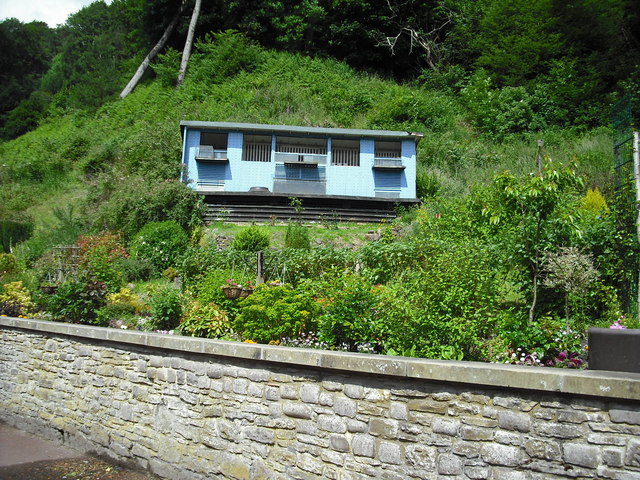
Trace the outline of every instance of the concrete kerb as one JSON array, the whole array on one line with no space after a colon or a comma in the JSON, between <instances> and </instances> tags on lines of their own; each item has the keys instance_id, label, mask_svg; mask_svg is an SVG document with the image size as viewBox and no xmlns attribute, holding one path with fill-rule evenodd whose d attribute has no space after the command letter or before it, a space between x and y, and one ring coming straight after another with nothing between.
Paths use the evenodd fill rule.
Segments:
<instances>
[{"instance_id":1,"label":"concrete kerb","mask_svg":"<svg viewBox=\"0 0 640 480\"><path fill-rule=\"evenodd\" d=\"M553 392L625 400L640 400L640 374L635 373L531 367L475 362L446 361L295 348L225 341L133 331L10 317L0 317L0 326L36 332L43 334L56 334L107 342L144 346L164 350L277 363L293 366L303 366L338 371L409 378L536 391Z\"/></svg>"}]
</instances>

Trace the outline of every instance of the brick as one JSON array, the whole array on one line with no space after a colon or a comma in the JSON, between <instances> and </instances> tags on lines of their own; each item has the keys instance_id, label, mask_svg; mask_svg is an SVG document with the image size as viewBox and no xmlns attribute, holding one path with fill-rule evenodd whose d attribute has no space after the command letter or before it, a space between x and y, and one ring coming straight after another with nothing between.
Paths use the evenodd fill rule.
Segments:
<instances>
[{"instance_id":1,"label":"brick","mask_svg":"<svg viewBox=\"0 0 640 480\"><path fill-rule=\"evenodd\" d=\"M401 420L408 420L408 408L406 403L396 402L391 402L389 406L389 416L394 419Z\"/></svg>"},{"instance_id":2,"label":"brick","mask_svg":"<svg viewBox=\"0 0 640 480\"><path fill-rule=\"evenodd\" d=\"M640 439L630 439L626 449L625 460L625 465L637 467L640 467Z\"/></svg>"},{"instance_id":3,"label":"brick","mask_svg":"<svg viewBox=\"0 0 640 480\"><path fill-rule=\"evenodd\" d=\"M308 405L300 404L292 402L287 402L282 404L282 411L286 416L294 418L305 419L310 419L315 415L311 409Z\"/></svg>"},{"instance_id":4,"label":"brick","mask_svg":"<svg viewBox=\"0 0 640 480\"><path fill-rule=\"evenodd\" d=\"M529 439L524 441L524 447L527 454L532 457L547 460L559 460L561 457L561 449L559 444L554 441Z\"/></svg>"}]
</instances>

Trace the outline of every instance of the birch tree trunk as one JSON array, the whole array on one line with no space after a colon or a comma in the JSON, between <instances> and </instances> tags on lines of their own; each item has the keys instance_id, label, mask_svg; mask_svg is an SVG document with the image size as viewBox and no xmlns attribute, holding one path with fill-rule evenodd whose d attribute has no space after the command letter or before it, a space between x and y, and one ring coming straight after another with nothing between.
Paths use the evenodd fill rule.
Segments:
<instances>
[{"instance_id":1,"label":"birch tree trunk","mask_svg":"<svg viewBox=\"0 0 640 480\"><path fill-rule=\"evenodd\" d=\"M165 30L162 36L155 46L150 51L144 59L131 79L120 94L120 98L124 98L133 91L147 69L151 62L162 48L163 48L176 25L184 8L186 0L183 0L178 11Z\"/></svg>"},{"instance_id":2,"label":"birch tree trunk","mask_svg":"<svg viewBox=\"0 0 640 480\"><path fill-rule=\"evenodd\" d=\"M177 81L177 86L179 86L183 83L186 73L188 61L191 53L193 41L196 25L199 15L201 4L201 0L196 0L190 23L188 33L183 52L180 70Z\"/></svg>"}]
</instances>

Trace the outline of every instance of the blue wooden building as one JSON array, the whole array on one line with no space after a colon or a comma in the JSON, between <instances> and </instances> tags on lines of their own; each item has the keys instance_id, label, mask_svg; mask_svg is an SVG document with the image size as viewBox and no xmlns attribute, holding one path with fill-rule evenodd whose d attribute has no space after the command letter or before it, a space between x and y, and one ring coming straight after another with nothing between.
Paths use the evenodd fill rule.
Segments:
<instances>
[{"instance_id":1,"label":"blue wooden building","mask_svg":"<svg viewBox=\"0 0 640 480\"><path fill-rule=\"evenodd\" d=\"M183 145L182 155L183 169L183 181L205 196L214 217L216 206L228 212L230 208L241 209L240 205L250 205L256 219L262 204L264 213L278 216L277 206L285 206L291 197L301 198L305 209L317 209L318 213L339 212L341 217L349 216L349 212L383 210L390 211L399 204L416 204L416 147L423 134L410 132L310 127L220 122L181 121Z\"/></svg>"}]
</instances>

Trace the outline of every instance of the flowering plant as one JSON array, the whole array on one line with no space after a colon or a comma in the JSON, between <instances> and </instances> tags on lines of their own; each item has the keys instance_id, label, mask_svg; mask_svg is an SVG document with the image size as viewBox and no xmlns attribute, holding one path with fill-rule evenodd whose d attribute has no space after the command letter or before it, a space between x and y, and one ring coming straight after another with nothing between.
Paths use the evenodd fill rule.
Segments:
<instances>
[{"instance_id":1,"label":"flowering plant","mask_svg":"<svg viewBox=\"0 0 640 480\"><path fill-rule=\"evenodd\" d=\"M624 320L624 316L621 316L619 319L615 320L611 326L608 328L615 329L626 329L627 327L622 324L622 320Z\"/></svg>"},{"instance_id":2,"label":"flowering plant","mask_svg":"<svg viewBox=\"0 0 640 480\"><path fill-rule=\"evenodd\" d=\"M235 280L230 278L226 280L226 285L224 285L220 288L241 288L241 285L236 282Z\"/></svg>"}]
</instances>

